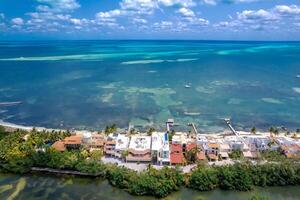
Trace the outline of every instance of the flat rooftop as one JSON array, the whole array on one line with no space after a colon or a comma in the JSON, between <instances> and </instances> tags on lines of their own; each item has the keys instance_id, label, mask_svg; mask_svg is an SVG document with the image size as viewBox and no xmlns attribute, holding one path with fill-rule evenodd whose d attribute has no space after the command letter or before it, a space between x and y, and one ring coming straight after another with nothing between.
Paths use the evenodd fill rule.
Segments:
<instances>
[{"instance_id":1,"label":"flat rooftop","mask_svg":"<svg viewBox=\"0 0 300 200\"><path fill-rule=\"evenodd\" d=\"M118 150L122 150L127 149L129 144L130 138L128 136L121 134L120 133L116 139L116 145L115 149Z\"/></svg>"},{"instance_id":2,"label":"flat rooftop","mask_svg":"<svg viewBox=\"0 0 300 200\"><path fill-rule=\"evenodd\" d=\"M168 137L167 133L163 132L153 132L151 137L152 141L151 145L151 149L155 151L158 151L164 147L164 144L168 142Z\"/></svg>"},{"instance_id":3,"label":"flat rooftop","mask_svg":"<svg viewBox=\"0 0 300 200\"><path fill-rule=\"evenodd\" d=\"M132 136L130 141L129 148L134 150L137 151L142 151L146 150L151 149L151 136L133 135L135 136Z\"/></svg>"}]
</instances>

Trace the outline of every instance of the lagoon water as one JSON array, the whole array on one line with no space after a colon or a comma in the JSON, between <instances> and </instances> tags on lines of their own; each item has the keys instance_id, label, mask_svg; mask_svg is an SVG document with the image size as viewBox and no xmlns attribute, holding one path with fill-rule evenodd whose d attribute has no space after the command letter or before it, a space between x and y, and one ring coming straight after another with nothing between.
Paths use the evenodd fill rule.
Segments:
<instances>
[{"instance_id":1,"label":"lagoon water","mask_svg":"<svg viewBox=\"0 0 300 200\"><path fill-rule=\"evenodd\" d=\"M173 118L183 127L190 122L196 123L201 130L210 131L221 131L226 127L221 119L225 117L232 117L235 126L239 129L251 128L254 124L257 128L265 129L272 125L293 128L300 128L300 78L296 78L300 73L300 43L292 42L230 42L176 41L38 41L30 42L0 42L0 104L0 119L18 124L60 128L90 128L95 129L102 128L108 124L116 123L120 127L125 127L129 123L141 126L151 126L162 127L167 118ZM186 85L192 86L187 89Z\"/></svg>"},{"instance_id":2,"label":"lagoon water","mask_svg":"<svg viewBox=\"0 0 300 200\"><path fill-rule=\"evenodd\" d=\"M54 200L52 199L69 200L101 199L110 200L153 200L156 198L140 196L142 197L133 196L122 190L113 187L108 184L108 182L100 179L76 178L68 176L52 176L32 175L22 176L6 174L0 174L0 199L29 200ZM299 186L288 186L286 187L277 187L257 188L250 192L240 192L216 190L207 192L200 192L183 188L179 191L172 194L165 198L167 200L182 200L186 199L193 200L203 199L212 200L247 200L253 195L258 193L262 196L267 197L271 200L300 200L300 193Z\"/></svg>"}]
</instances>

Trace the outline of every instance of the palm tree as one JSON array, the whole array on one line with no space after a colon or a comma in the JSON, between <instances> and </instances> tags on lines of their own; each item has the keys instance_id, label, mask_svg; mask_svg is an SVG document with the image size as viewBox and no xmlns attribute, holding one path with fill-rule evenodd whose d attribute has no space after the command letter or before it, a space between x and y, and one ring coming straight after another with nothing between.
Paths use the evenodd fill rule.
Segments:
<instances>
[{"instance_id":1,"label":"palm tree","mask_svg":"<svg viewBox=\"0 0 300 200\"><path fill-rule=\"evenodd\" d=\"M156 130L152 127L150 128L149 129L147 132L148 135L150 135Z\"/></svg>"},{"instance_id":2,"label":"palm tree","mask_svg":"<svg viewBox=\"0 0 300 200\"><path fill-rule=\"evenodd\" d=\"M279 134L279 130L277 129L275 129L274 132L275 135L278 135Z\"/></svg>"},{"instance_id":3,"label":"palm tree","mask_svg":"<svg viewBox=\"0 0 300 200\"><path fill-rule=\"evenodd\" d=\"M130 130L130 135L134 135L136 132L137 131L133 128L131 129Z\"/></svg>"},{"instance_id":4,"label":"palm tree","mask_svg":"<svg viewBox=\"0 0 300 200\"><path fill-rule=\"evenodd\" d=\"M251 132L252 134L256 134L257 131L255 126L251 128Z\"/></svg>"}]
</instances>

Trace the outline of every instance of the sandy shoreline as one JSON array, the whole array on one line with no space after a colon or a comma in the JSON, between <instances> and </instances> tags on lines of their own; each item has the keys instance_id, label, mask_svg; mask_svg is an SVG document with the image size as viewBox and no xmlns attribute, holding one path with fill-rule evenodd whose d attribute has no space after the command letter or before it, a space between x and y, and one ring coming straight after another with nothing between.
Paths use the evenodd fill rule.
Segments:
<instances>
[{"instance_id":1,"label":"sandy shoreline","mask_svg":"<svg viewBox=\"0 0 300 200\"><path fill-rule=\"evenodd\" d=\"M51 129L43 127L26 126L22 125L14 124L15 123L6 122L2 120L0 120L0 125L8 128L17 129L28 131L30 131L34 128L38 131L45 131L43 130L48 131L65 131L67 130L59 129Z\"/></svg>"},{"instance_id":2,"label":"sandy shoreline","mask_svg":"<svg viewBox=\"0 0 300 200\"><path fill-rule=\"evenodd\" d=\"M38 131L68 131L65 129L56 129L41 127L30 126L20 125L8 122L6 122L2 120L0 120L0 126L3 126L8 128L26 130L26 131L30 131L34 128ZM201 135L213 137L223 137L226 135L232 135L232 132L229 130L224 130L224 131L213 133L201 133ZM270 132L268 131L257 131L255 135L260 136L270 136ZM237 131L240 135L241 136L253 135L254 134L248 131ZM87 130L74 130L74 132L79 133ZM286 133L281 133L278 135L283 135ZM290 134L294 134L294 132L290 132ZM186 132L188 132L187 130Z\"/></svg>"}]
</instances>

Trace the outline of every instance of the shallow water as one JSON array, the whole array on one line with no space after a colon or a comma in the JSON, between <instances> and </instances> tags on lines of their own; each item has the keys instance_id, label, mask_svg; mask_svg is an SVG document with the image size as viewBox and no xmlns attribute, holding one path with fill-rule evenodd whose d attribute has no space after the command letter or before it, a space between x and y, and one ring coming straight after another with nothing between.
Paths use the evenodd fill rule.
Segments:
<instances>
[{"instance_id":1,"label":"shallow water","mask_svg":"<svg viewBox=\"0 0 300 200\"><path fill-rule=\"evenodd\" d=\"M14 193L14 199L16 200L20 199L36 200L41 199L45 200L60 199L64 200L71 199L78 199L82 200L87 199L128 200L132 199L141 200L151 200L155 198L151 197L143 197L133 196L122 190L110 186L107 181L99 179L77 178L66 176L53 176L31 175L23 176L7 174L0 174L0 199L9 199ZM295 186L296 187L280 187L258 188L250 192L240 192L216 190L208 192L200 192L184 188L177 192L173 193L164 199L175 200L187 199L196 200L200 198L208 200L230 200L234 199L239 200L246 200L254 194L258 193L269 198L271 200L300 200L300 188ZM1 190L2 188L6 188L6 190ZM21 185L25 187L20 187Z\"/></svg>"},{"instance_id":2,"label":"shallow water","mask_svg":"<svg viewBox=\"0 0 300 200\"><path fill-rule=\"evenodd\" d=\"M300 73L300 43L242 42L162 41L45 41L43 42L0 42L0 102L12 102L21 101L21 104L9 106L0 106L0 119L19 124L60 128L102 128L108 124L117 123L120 127L124 127L131 123L142 126L148 125L162 127L167 118L173 118L184 128L187 123L192 122L196 123L201 130L210 131L217 131L225 129L225 124L221 119L225 117L232 117L235 126L239 129L249 128L255 125L259 128L265 129L273 125L294 128L300 128L300 79L295 77ZM186 88L185 84L191 84L191 88ZM198 113L191 116L187 113Z\"/></svg>"}]
</instances>

